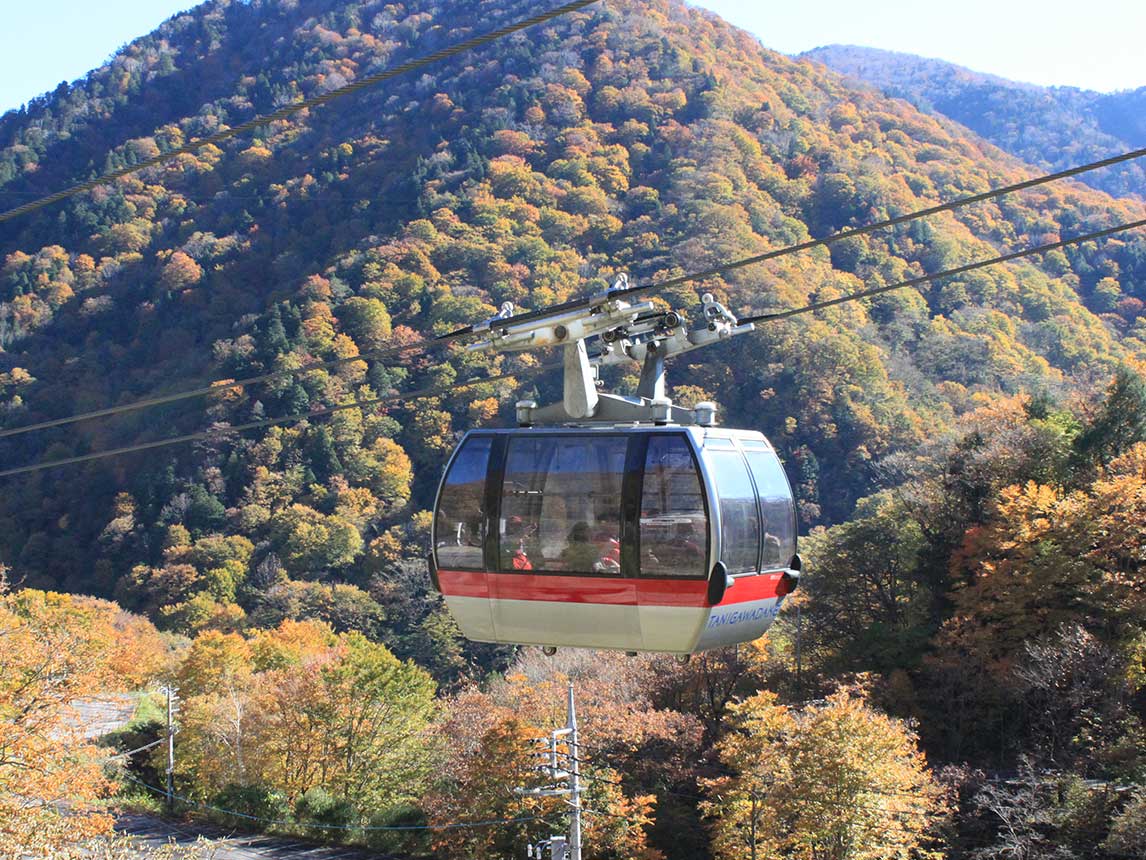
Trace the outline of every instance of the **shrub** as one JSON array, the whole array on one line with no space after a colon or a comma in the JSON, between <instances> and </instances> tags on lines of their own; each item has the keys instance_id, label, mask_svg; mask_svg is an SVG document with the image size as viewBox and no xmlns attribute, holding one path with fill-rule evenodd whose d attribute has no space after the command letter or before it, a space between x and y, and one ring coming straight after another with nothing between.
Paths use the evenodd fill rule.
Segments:
<instances>
[{"instance_id":1,"label":"shrub","mask_svg":"<svg viewBox=\"0 0 1146 860\"><path fill-rule=\"evenodd\" d=\"M316 837L320 837L325 841L335 841L346 838L349 829L355 818L355 808L346 800L336 798L322 787L314 787L302 794L295 803L295 816L299 823L304 825L308 834Z\"/></svg>"},{"instance_id":2,"label":"shrub","mask_svg":"<svg viewBox=\"0 0 1146 860\"><path fill-rule=\"evenodd\" d=\"M262 785L241 785L230 782L211 800L210 805L235 814L217 813L218 817L229 826L240 827L248 829L267 829L273 823L289 823L291 819L290 807L286 797L281 791Z\"/></svg>"}]
</instances>

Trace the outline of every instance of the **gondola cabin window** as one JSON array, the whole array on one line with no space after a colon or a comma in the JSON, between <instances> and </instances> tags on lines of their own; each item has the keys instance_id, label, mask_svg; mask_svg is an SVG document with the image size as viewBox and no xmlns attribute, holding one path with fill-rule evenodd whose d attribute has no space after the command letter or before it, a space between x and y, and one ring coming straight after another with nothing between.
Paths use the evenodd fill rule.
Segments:
<instances>
[{"instance_id":1,"label":"gondola cabin window","mask_svg":"<svg viewBox=\"0 0 1146 860\"><path fill-rule=\"evenodd\" d=\"M796 528L794 507L789 482L775 453L764 448L754 449L745 442L746 456L759 493L763 527L762 570L782 569L787 567L796 551Z\"/></svg>"},{"instance_id":2,"label":"gondola cabin window","mask_svg":"<svg viewBox=\"0 0 1146 860\"><path fill-rule=\"evenodd\" d=\"M434 524L434 537L438 565L444 569L483 570L483 502L492 436L472 436L465 443L451 464L440 493L440 499Z\"/></svg>"},{"instance_id":3,"label":"gondola cabin window","mask_svg":"<svg viewBox=\"0 0 1146 860\"><path fill-rule=\"evenodd\" d=\"M719 499L721 546L721 558L730 574L756 571L760 532L755 490L742 455L728 442L729 450L711 450L720 440L705 442L713 472L713 479Z\"/></svg>"},{"instance_id":4,"label":"gondola cabin window","mask_svg":"<svg viewBox=\"0 0 1146 860\"><path fill-rule=\"evenodd\" d=\"M663 577L702 577L706 576L708 531L704 496L697 465L689 445L682 435L654 434L649 437L645 464L640 506L640 571L642 576Z\"/></svg>"},{"instance_id":5,"label":"gondola cabin window","mask_svg":"<svg viewBox=\"0 0 1146 860\"><path fill-rule=\"evenodd\" d=\"M546 572L620 575L621 497L628 438L621 436L596 435L589 437L548 435L512 438L509 442L502 489L499 534L499 569L506 572Z\"/></svg>"}]
</instances>

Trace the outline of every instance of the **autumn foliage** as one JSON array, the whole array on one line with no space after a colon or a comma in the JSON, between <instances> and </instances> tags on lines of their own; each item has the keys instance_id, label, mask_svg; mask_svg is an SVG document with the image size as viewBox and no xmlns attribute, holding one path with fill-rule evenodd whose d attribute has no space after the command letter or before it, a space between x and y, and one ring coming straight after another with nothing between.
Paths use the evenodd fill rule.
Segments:
<instances>
[{"instance_id":1,"label":"autumn foliage","mask_svg":"<svg viewBox=\"0 0 1146 860\"><path fill-rule=\"evenodd\" d=\"M31 591L10 592L0 576L0 834L0 854L7 856L42 856L56 848L109 830L112 820L96 803L115 787L103 765L108 753L89 736L77 710L83 700L145 683L167 666L166 648L151 625L102 600Z\"/></svg>"},{"instance_id":2,"label":"autumn foliage","mask_svg":"<svg viewBox=\"0 0 1146 860\"><path fill-rule=\"evenodd\" d=\"M67 794L86 833L107 825L89 806L128 779L157 773L154 758L105 769L94 741L68 731L71 701L109 691L146 698L151 680L171 680L181 691L176 782L187 814L224 808L228 827L253 821L408 854L517 856L525 842L555 828L561 805L512 793L530 780L531 740L563 722L566 683L577 685L586 746L587 843L599 858L832 857L922 856L946 842L954 856L994 860L1054 841L1089 859L1098 846L1136 846L1140 798L1122 789L1145 781L1143 563L1146 468L1146 240L1135 232L792 318L690 356L670 377L680 402L718 401L722 423L763 430L780 453L798 501L806 575L767 640L678 663L655 657L534 653L464 641L425 574L433 495L446 457L465 428L510 425L516 398L557 399L557 379L533 375L539 356L408 349L424 338L488 319L506 301L527 310L604 290L622 270L649 284L1024 179L1032 172L957 128L810 64L776 54L708 13L673 0L609 0L535 30L124 178L15 221L0 237L0 429L203 386L208 396L0 440L4 467L195 433L195 442L5 479L0 498L0 560L20 587L0 604L0 829L19 845L63 839L54 802ZM0 118L0 191L24 200L121 167L536 12L532 2L218 1L174 17L81 80ZM740 315L828 299L1143 217L1141 204L1063 182L654 294L687 314L707 291ZM541 817L443 836L446 822ZM633 391L636 366L603 369L610 388ZM430 389L450 394L382 404L379 399Z\"/></svg>"}]
</instances>

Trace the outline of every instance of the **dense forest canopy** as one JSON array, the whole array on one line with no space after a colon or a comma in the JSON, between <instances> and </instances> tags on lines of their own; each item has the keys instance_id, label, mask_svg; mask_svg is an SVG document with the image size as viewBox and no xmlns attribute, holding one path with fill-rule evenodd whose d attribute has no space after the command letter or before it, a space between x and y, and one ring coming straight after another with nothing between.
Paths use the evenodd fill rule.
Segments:
<instances>
[{"instance_id":1,"label":"dense forest canopy","mask_svg":"<svg viewBox=\"0 0 1146 860\"><path fill-rule=\"evenodd\" d=\"M597 823L598 857L740 857L751 848L797 857L911 856L1066 845L1081 858L1133 853L1142 756L1144 621L1141 568L1146 492L1146 236L1134 232L776 323L670 366L671 393L685 403L717 400L723 423L763 430L779 449L798 499L808 572L801 592L800 674L790 613L766 641L690 663L580 655L559 663L460 640L423 568L433 490L460 430L511 423L515 398L557 399L559 379L529 376L534 359L445 350L402 361L354 360L363 353L485 319L506 300L528 310L601 289L623 270L642 282L668 278L1020 180L1038 171L948 122L814 65L776 54L716 17L673 0L613 0L528 32L0 225L0 429L334 358L345 363L162 407L0 440L0 463L17 465L210 429L197 443L6 478L0 500L1 631L20 631L22 649L0 666L50 668L36 631L58 634L81 615L97 650L124 629L150 649L134 683L176 677L187 695L181 789L194 799L320 825L512 815L509 790L529 767L523 740L560 722L554 691L575 677L609 774L597 800L628 824ZM533 2L211 0L134 42L85 78L0 118L0 199L7 208L536 12ZM1142 203L1062 182L658 294L686 312L708 291L740 315L825 299L1144 217ZM520 374L444 397L352 410L233 435L227 427L465 379L484 372ZM500 856L519 850L521 833L493 832L417 850ZM340 765L356 726L347 691L359 687L377 744L354 749L374 770ZM107 689L115 654L90 668L64 665L79 690ZM867 748L881 752L856 770L832 769ZM607 378L621 392L636 387L636 366ZM760 816L789 822L761 842ZM55 590L116 600L70 603ZM291 738L308 738L300 771ZM841 800L823 804L829 777ZM730 797L726 818L710 802Z\"/></svg>"},{"instance_id":2,"label":"dense forest canopy","mask_svg":"<svg viewBox=\"0 0 1146 860\"><path fill-rule=\"evenodd\" d=\"M287 122L4 226L1 325L5 422L10 426L198 383L337 357L481 318L505 300L532 308L585 292L621 270L649 279L687 271L989 187L1023 170L910 108L773 53L712 16L671 3L600 8ZM997 393L1086 389L1143 350L1138 316L1146 296L1146 241L1130 236L1060 253L766 328L753 343L731 343L672 371L684 397L709 396L724 404L725 421L761 428L783 448L807 524L841 521L874 485L875 463ZM169 529L252 543L247 573L266 562L301 587L316 574L362 584L377 567L422 540L410 512L424 509L456 430L505 417L511 384L373 414L344 411L330 420L12 481L0 509L0 542L18 577L119 595L138 607L154 601L148 571L163 570ZM173 19L79 83L6 117L0 130L2 191L11 195L49 190L349 80L519 15L528 6L461 5L443 27L434 5L222 2ZM781 306L938 269L1130 218L1142 207L1063 184L704 283L739 312ZM501 358L454 355L404 366L355 363L183 405L6 441L5 460L18 462L309 409L506 366ZM682 306L696 303L692 290L662 297Z\"/></svg>"},{"instance_id":3,"label":"dense forest canopy","mask_svg":"<svg viewBox=\"0 0 1146 860\"><path fill-rule=\"evenodd\" d=\"M852 45L830 45L802 53L799 58L821 63L834 70L876 86L888 96L904 98L923 111L955 120L1010 154L1046 169L1059 170L1146 145L1146 86L1118 92L1103 93L1070 87L1042 87L983 74L940 60ZM1086 177L1080 180L1112 195L1146 197L1146 168L1132 161Z\"/></svg>"}]
</instances>

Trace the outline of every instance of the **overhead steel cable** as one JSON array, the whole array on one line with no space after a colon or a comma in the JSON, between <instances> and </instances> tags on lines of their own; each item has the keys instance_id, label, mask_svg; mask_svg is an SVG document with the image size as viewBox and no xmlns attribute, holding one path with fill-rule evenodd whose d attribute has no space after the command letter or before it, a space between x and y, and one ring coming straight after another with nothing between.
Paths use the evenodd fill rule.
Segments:
<instances>
[{"instance_id":1,"label":"overhead steel cable","mask_svg":"<svg viewBox=\"0 0 1146 860\"><path fill-rule=\"evenodd\" d=\"M1146 148L1141 148L1093 162L1029 179L859 227L846 229L818 239L809 240L737 260L708 269L678 276L666 280L607 290L608 297L616 298L660 290L718 276L735 270L792 254L830 245L846 239L864 235L943 212L1010 194L1145 156ZM527 322L555 313L585 307L591 298L578 298L539 310L522 313L499 321L499 325L506 326ZM464 334L476 331L475 327L469 326L458 330L453 334Z\"/></svg>"},{"instance_id":2,"label":"overhead steel cable","mask_svg":"<svg viewBox=\"0 0 1146 860\"><path fill-rule=\"evenodd\" d=\"M758 314L742 318L738 321L743 324L784 319L841 304L881 294L963 274L990 266L1037 255L1065 247L1103 238L1125 231L1146 226L1146 218L1062 240L984 260L978 261L940 272L921 276L896 283L872 288L795 308Z\"/></svg>"},{"instance_id":3,"label":"overhead steel cable","mask_svg":"<svg viewBox=\"0 0 1146 860\"><path fill-rule=\"evenodd\" d=\"M609 295L622 296L672 287L713 277L738 269L794 253L825 246L847 239L865 235L915 220L988 200L1145 156L1146 148L1141 148L1104 159L998 188L859 227L846 229L818 239L810 240L738 260L702 271L683 275L659 282L637 285L612 291Z\"/></svg>"},{"instance_id":4,"label":"overhead steel cable","mask_svg":"<svg viewBox=\"0 0 1146 860\"><path fill-rule=\"evenodd\" d=\"M533 376L543 371L564 367L561 361L522 370L435 388L429 388L344 404L294 415L257 421L112 449L0 471L0 478L66 465L210 438L221 433L235 432L303 420L347 409L449 394L456 389L516 377ZM761 322L785 318L895 290L954 276L978 269L1106 237L1135 228L1146 227L1146 218L1051 243L975 262L951 269L814 303L797 308L760 314L742 318L740 323ZM434 340L438 343L467 336L469 332L458 331ZM417 348L411 344L401 350Z\"/></svg>"},{"instance_id":5,"label":"overhead steel cable","mask_svg":"<svg viewBox=\"0 0 1146 860\"><path fill-rule=\"evenodd\" d=\"M220 143L248 131L289 117L299 112L323 105L331 101L488 44L499 39L579 10L598 2L598 0L573 0L552 10L534 15L486 33L443 48L428 55L402 63L392 68L373 74L334 90L287 105L272 113L256 117L231 127L172 149L132 165L123 167L0 213L0 223L4 222L111 182L141 170L163 164L182 155L191 154L206 146Z\"/></svg>"},{"instance_id":6,"label":"overhead steel cable","mask_svg":"<svg viewBox=\"0 0 1146 860\"><path fill-rule=\"evenodd\" d=\"M545 371L563 367L563 362L553 362L513 372L459 382L444 386L429 387L396 394L345 403L297 414L248 422L242 424L218 426L202 431L187 434L28 465L0 471L0 478L12 476L169 446L204 440L264 427L292 423L351 409L447 395L459 389L519 377L532 376Z\"/></svg>"},{"instance_id":7,"label":"overhead steel cable","mask_svg":"<svg viewBox=\"0 0 1146 860\"><path fill-rule=\"evenodd\" d=\"M725 272L832 243L941 212L1033 187L1146 155L1146 149L1139 149L1116 156L1021 182L861 227L845 230L822 238L788 246L699 272L683 275L672 279L608 291L610 296L617 297L658 290L712 277ZM219 388L237 387L341 365L361 359L380 358L408 351L423 350L452 343L480 333L483 328L477 325L467 325L443 335L403 346L395 346L349 358L315 363L295 369L283 370L239 380L217 382L207 386L141 400L79 414L0 431L0 438L31 432L207 395ZM590 299L578 298L542 309L519 314L497 321L500 327L523 323L566 310L584 307Z\"/></svg>"}]
</instances>

